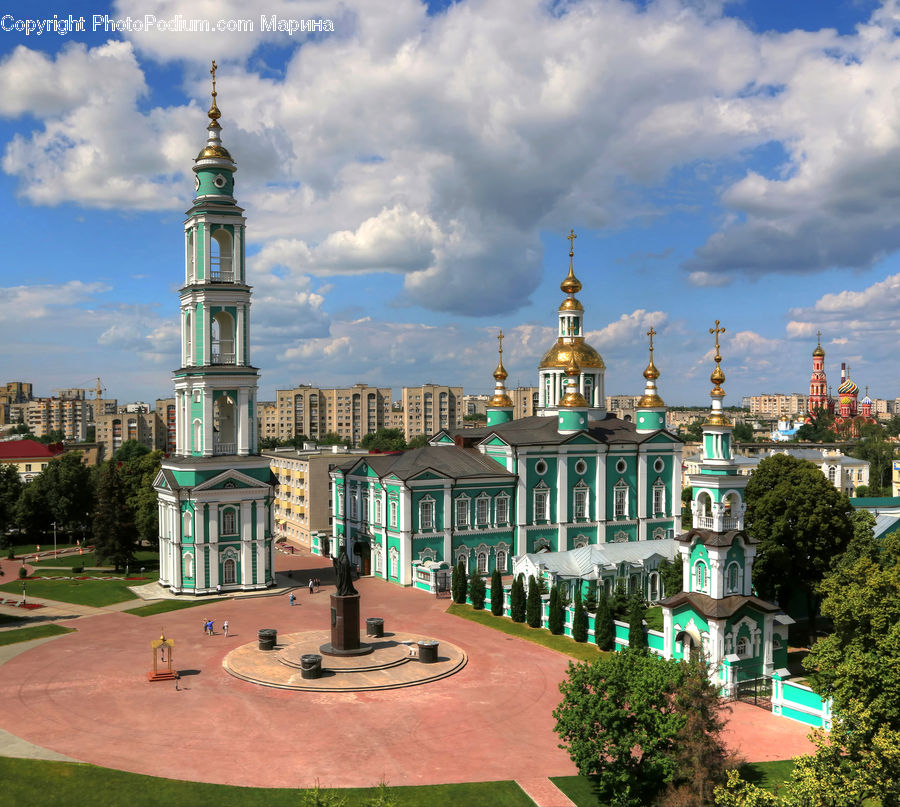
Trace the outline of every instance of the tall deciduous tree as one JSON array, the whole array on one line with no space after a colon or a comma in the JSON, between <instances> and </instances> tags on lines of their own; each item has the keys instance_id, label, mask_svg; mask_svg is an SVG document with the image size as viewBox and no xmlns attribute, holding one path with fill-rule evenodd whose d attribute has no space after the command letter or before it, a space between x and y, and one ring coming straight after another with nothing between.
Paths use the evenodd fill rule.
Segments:
<instances>
[{"instance_id":1,"label":"tall deciduous tree","mask_svg":"<svg viewBox=\"0 0 900 807\"><path fill-rule=\"evenodd\" d=\"M535 577L529 575L526 608L526 621L529 626L535 628L541 627L542 621L542 602L539 587Z\"/></svg>"},{"instance_id":2,"label":"tall deciduous tree","mask_svg":"<svg viewBox=\"0 0 900 807\"><path fill-rule=\"evenodd\" d=\"M746 490L746 530L759 542L758 553L753 572L753 582L762 597L777 600L786 608L794 592L805 596L808 623L812 629L817 612L816 590L835 558L845 550L853 533L850 501L834 487L814 464L782 454L777 454L763 460L750 478Z\"/></svg>"},{"instance_id":3,"label":"tall deciduous tree","mask_svg":"<svg viewBox=\"0 0 900 807\"><path fill-rule=\"evenodd\" d=\"M133 561L137 535L130 510L125 502L126 492L116 462L108 460L101 468L97 488L97 502L94 515L93 538L97 558L100 563L112 563L117 569L124 568Z\"/></svg>"},{"instance_id":4,"label":"tall deciduous tree","mask_svg":"<svg viewBox=\"0 0 900 807\"><path fill-rule=\"evenodd\" d=\"M158 501L156 492L153 487L153 482L160 469L163 452L152 452L134 455L130 461L117 463L131 520L135 527L138 541L154 545L158 538Z\"/></svg>"},{"instance_id":5,"label":"tall deciduous tree","mask_svg":"<svg viewBox=\"0 0 900 807\"><path fill-rule=\"evenodd\" d=\"M371 450L388 451L404 450L407 446L404 434L402 430L397 428L379 428L375 432L366 434L362 439L360 443L361 447Z\"/></svg>"},{"instance_id":6,"label":"tall deciduous tree","mask_svg":"<svg viewBox=\"0 0 900 807\"><path fill-rule=\"evenodd\" d=\"M595 777L601 803L642 807L653 804L679 773L678 742L687 723L686 711L677 696L686 679L687 665L648 654L627 650L623 652L600 656L591 663L570 664L568 676L560 685L562 700L553 713L556 722L555 731L582 775Z\"/></svg>"},{"instance_id":7,"label":"tall deciduous tree","mask_svg":"<svg viewBox=\"0 0 900 807\"><path fill-rule=\"evenodd\" d=\"M5 548L9 543L7 539L7 532L17 522L17 505L22 492L22 483L15 467L11 465L0 465L0 541Z\"/></svg>"},{"instance_id":8,"label":"tall deciduous tree","mask_svg":"<svg viewBox=\"0 0 900 807\"><path fill-rule=\"evenodd\" d=\"M502 616L504 608L504 592L500 570L496 568L492 571L491 584L491 613L496 616Z\"/></svg>"}]
</instances>

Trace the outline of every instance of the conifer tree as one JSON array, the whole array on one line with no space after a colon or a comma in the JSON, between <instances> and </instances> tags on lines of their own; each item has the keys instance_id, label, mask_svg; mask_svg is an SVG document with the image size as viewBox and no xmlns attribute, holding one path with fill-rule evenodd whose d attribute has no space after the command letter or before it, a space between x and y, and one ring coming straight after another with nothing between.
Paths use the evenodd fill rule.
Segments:
<instances>
[{"instance_id":1,"label":"conifer tree","mask_svg":"<svg viewBox=\"0 0 900 807\"><path fill-rule=\"evenodd\" d=\"M465 604L466 602L468 590L468 584L467 575L464 562L460 561L458 565L457 584L457 589L455 602L461 604Z\"/></svg>"},{"instance_id":2,"label":"conifer tree","mask_svg":"<svg viewBox=\"0 0 900 807\"><path fill-rule=\"evenodd\" d=\"M563 615L560 606L559 588L554 584L550 590L549 601L548 628L553 635L562 635L564 628Z\"/></svg>"},{"instance_id":3,"label":"conifer tree","mask_svg":"<svg viewBox=\"0 0 900 807\"><path fill-rule=\"evenodd\" d=\"M588 625L587 616L582 603L580 580L576 584L573 616L572 635L573 639L577 642L583 642L587 641L588 633Z\"/></svg>"},{"instance_id":4,"label":"conifer tree","mask_svg":"<svg viewBox=\"0 0 900 807\"><path fill-rule=\"evenodd\" d=\"M535 577L529 575L526 609L526 621L529 626L535 628L541 627L542 621L542 603L539 586Z\"/></svg>"},{"instance_id":5,"label":"conifer tree","mask_svg":"<svg viewBox=\"0 0 900 807\"><path fill-rule=\"evenodd\" d=\"M451 598L454 603L458 602L459 578L459 567L455 564L452 569L451 586Z\"/></svg>"},{"instance_id":6,"label":"conifer tree","mask_svg":"<svg viewBox=\"0 0 900 807\"><path fill-rule=\"evenodd\" d=\"M629 648L635 650L646 650L648 647L647 637L643 625L643 621L646 610L641 598L638 595L631 598L629 610Z\"/></svg>"},{"instance_id":7,"label":"conifer tree","mask_svg":"<svg viewBox=\"0 0 900 807\"><path fill-rule=\"evenodd\" d=\"M615 645L615 627L612 614L609 607L609 601L605 591L601 591L598 597L597 608L595 616L595 642L600 650L609 651L613 650Z\"/></svg>"},{"instance_id":8,"label":"conifer tree","mask_svg":"<svg viewBox=\"0 0 900 807\"><path fill-rule=\"evenodd\" d=\"M524 575L520 573L514 581L512 586L511 593L510 615L513 621L520 623L525 622L526 614L526 609L524 585Z\"/></svg>"},{"instance_id":9,"label":"conifer tree","mask_svg":"<svg viewBox=\"0 0 900 807\"><path fill-rule=\"evenodd\" d=\"M98 563L113 563L117 570L124 568L133 561L137 535L130 511L125 502L125 490L116 463L108 460L101 468L97 488L97 497L94 511L93 538Z\"/></svg>"},{"instance_id":10,"label":"conifer tree","mask_svg":"<svg viewBox=\"0 0 900 807\"><path fill-rule=\"evenodd\" d=\"M491 613L496 616L502 616L504 609L504 593L501 575L499 569L495 568L492 574L491 583Z\"/></svg>"},{"instance_id":11,"label":"conifer tree","mask_svg":"<svg viewBox=\"0 0 900 807\"><path fill-rule=\"evenodd\" d=\"M470 586L469 595L472 605L475 610L483 610L484 608L486 589L484 578L476 572L471 579Z\"/></svg>"}]
</instances>

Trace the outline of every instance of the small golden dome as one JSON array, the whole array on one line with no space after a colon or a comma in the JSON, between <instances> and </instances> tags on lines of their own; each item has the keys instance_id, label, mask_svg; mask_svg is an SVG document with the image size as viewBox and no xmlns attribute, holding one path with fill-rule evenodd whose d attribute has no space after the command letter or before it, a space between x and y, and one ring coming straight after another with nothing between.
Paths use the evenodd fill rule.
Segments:
<instances>
[{"instance_id":1,"label":"small golden dome","mask_svg":"<svg viewBox=\"0 0 900 807\"><path fill-rule=\"evenodd\" d=\"M718 358L717 360L717 364L710 377L710 379L715 385L719 385L725 381L725 375L718 362L722 359Z\"/></svg>"},{"instance_id":2,"label":"small golden dome","mask_svg":"<svg viewBox=\"0 0 900 807\"><path fill-rule=\"evenodd\" d=\"M510 397L505 393L497 393L489 400L488 405L489 407L496 408L500 407L505 408L512 407L513 403Z\"/></svg>"},{"instance_id":3,"label":"small golden dome","mask_svg":"<svg viewBox=\"0 0 900 807\"><path fill-rule=\"evenodd\" d=\"M583 313L584 309L581 303L574 297L567 297L562 303L559 308L559 312L568 311L579 311Z\"/></svg>"},{"instance_id":4,"label":"small golden dome","mask_svg":"<svg viewBox=\"0 0 900 807\"><path fill-rule=\"evenodd\" d=\"M638 402L638 408L653 407L663 407L665 406L664 402L658 394L654 393L652 394L646 394L641 397Z\"/></svg>"},{"instance_id":5,"label":"small golden dome","mask_svg":"<svg viewBox=\"0 0 900 807\"><path fill-rule=\"evenodd\" d=\"M227 159L233 161L231 156L227 149L224 146L207 144L207 145L198 155L197 160L208 159L212 158L217 159Z\"/></svg>"},{"instance_id":6,"label":"small golden dome","mask_svg":"<svg viewBox=\"0 0 900 807\"><path fill-rule=\"evenodd\" d=\"M723 413L713 413L708 417L704 423L704 425L715 426L732 426L733 424Z\"/></svg>"},{"instance_id":7,"label":"small golden dome","mask_svg":"<svg viewBox=\"0 0 900 807\"><path fill-rule=\"evenodd\" d=\"M567 294L576 294L583 288L581 283L574 274L573 267L570 262L569 274L560 285L562 291Z\"/></svg>"},{"instance_id":8,"label":"small golden dome","mask_svg":"<svg viewBox=\"0 0 900 807\"><path fill-rule=\"evenodd\" d=\"M569 365L571 358L575 358L580 368L597 369L605 369L605 364L599 353L580 338L573 342L565 342L561 336L545 355L539 365L539 369L560 368L565 368Z\"/></svg>"},{"instance_id":9,"label":"small golden dome","mask_svg":"<svg viewBox=\"0 0 900 807\"><path fill-rule=\"evenodd\" d=\"M578 363L573 355L567 365L565 370L568 381L567 386L567 392L560 401L559 406L570 408L588 407L587 401L578 389L578 380L581 371Z\"/></svg>"},{"instance_id":10,"label":"small golden dome","mask_svg":"<svg viewBox=\"0 0 900 807\"><path fill-rule=\"evenodd\" d=\"M647 380L654 380L658 379L660 374L653 361L652 354L648 365L646 369L644 370L643 375Z\"/></svg>"},{"instance_id":11,"label":"small golden dome","mask_svg":"<svg viewBox=\"0 0 900 807\"><path fill-rule=\"evenodd\" d=\"M501 358L496 369L494 370L493 377L498 381L504 381L508 378L508 374L503 365Z\"/></svg>"}]
</instances>

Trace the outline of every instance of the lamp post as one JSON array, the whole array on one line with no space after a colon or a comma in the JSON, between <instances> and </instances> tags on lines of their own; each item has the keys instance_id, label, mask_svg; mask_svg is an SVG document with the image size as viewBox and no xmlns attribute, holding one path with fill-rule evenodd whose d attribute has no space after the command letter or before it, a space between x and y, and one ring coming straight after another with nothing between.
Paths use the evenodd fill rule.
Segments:
<instances>
[{"instance_id":1,"label":"lamp post","mask_svg":"<svg viewBox=\"0 0 900 807\"><path fill-rule=\"evenodd\" d=\"M27 604L26 601L26 583L24 579L22 583L23 587L23 607Z\"/></svg>"},{"instance_id":2,"label":"lamp post","mask_svg":"<svg viewBox=\"0 0 900 807\"><path fill-rule=\"evenodd\" d=\"M57 557L57 524L54 520L53 524L54 536L54 559L58 558Z\"/></svg>"}]
</instances>

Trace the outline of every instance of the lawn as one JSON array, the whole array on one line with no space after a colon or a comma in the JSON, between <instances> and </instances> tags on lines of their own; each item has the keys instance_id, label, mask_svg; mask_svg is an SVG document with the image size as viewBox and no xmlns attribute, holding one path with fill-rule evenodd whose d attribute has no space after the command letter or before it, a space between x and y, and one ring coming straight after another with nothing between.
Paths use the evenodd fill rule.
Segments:
<instances>
[{"instance_id":1,"label":"lawn","mask_svg":"<svg viewBox=\"0 0 900 807\"><path fill-rule=\"evenodd\" d=\"M53 558L52 556L30 564L39 569L46 567L65 567L69 568L80 566L87 568L95 567L100 565L94 552L90 551L83 554L77 554ZM143 550L135 553L135 560L128 570L132 573L140 573L140 569L144 567L144 573L158 570L158 552L154 551Z\"/></svg>"},{"instance_id":2,"label":"lawn","mask_svg":"<svg viewBox=\"0 0 900 807\"><path fill-rule=\"evenodd\" d=\"M28 578L26 582L26 597L31 596L82 605L101 607L137 598L128 588L129 585L140 585L151 580L79 580L75 579L61 580L53 580L38 578ZM21 580L0 585L0 590L21 597L23 588Z\"/></svg>"},{"instance_id":3,"label":"lawn","mask_svg":"<svg viewBox=\"0 0 900 807\"><path fill-rule=\"evenodd\" d=\"M742 778L770 791L774 791L777 786L782 784L789 778L794 765L793 759L779 761L756 763L749 763L741 766L740 771ZM551 780L579 807L601 807L591 778L583 776L568 776L566 777L552 777Z\"/></svg>"},{"instance_id":4,"label":"lawn","mask_svg":"<svg viewBox=\"0 0 900 807\"><path fill-rule=\"evenodd\" d=\"M176 600L168 599L141 606L125 611L127 613L142 617L152 616L157 614L221 602L228 598L200 598L202 599L182 600Z\"/></svg>"},{"instance_id":5,"label":"lawn","mask_svg":"<svg viewBox=\"0 0 900 807\"><path fill-rule=\"evenodd\" d=\"M475 610L469 604L453 604L447 609L447 613L462 617L494 629L546 647L582 661L592 661L602 652L592 643L577 643L569 637L551 634L548 630L541 628L532 628L523 623L516 623L507 617L494 616L489 610Z\"/></svg>"},{"instance_id":6,"label":"lawn","mask_svg":"<svg viewBox=\"0 0 900 807\"><path fill-rule=\"evenodd\" d=\"M0 646L7 645L69 633L75 631L73 629L54 624L45 624L17 629L13 629L0 632Z\"/></svg>"},{"instance_id":7,"label":"lawn","mask_svg":"<svg viewBox=\"0 0 900 807\"><path fill-rule=\"evenodd\" d=\"M2 550L4 558L11 548L15 555L31 555L35 554L37 545L32 542L27 544L17 544ZM57 542L57 549L61 550L65 548L73 548L78 546L74 543ZM53 550L52 535L49 542L40 544L42 553L48 549Z\"/></svg>"},{"instance_id":8,"label":"lawn","mask_svg":"<svg viewBox=\"0 0 900 807\"><path fill-rule=\"evenodd\" d=\"M173 780L123 772L84 764L15 759L0 757L0 778L3 782L4 802L19 807L64 807L88 803L93 807L155 807L173 805L189 805L197 807L302 807L304 791L291 789L247 788ZM396 807L469 807L473 805L491 805L495 807L533 807L533 803L513 781L389 788ZM376 795L376 788L332 790L346 801L346 807L360 807Z\"/></svg>"}]
</instances>

